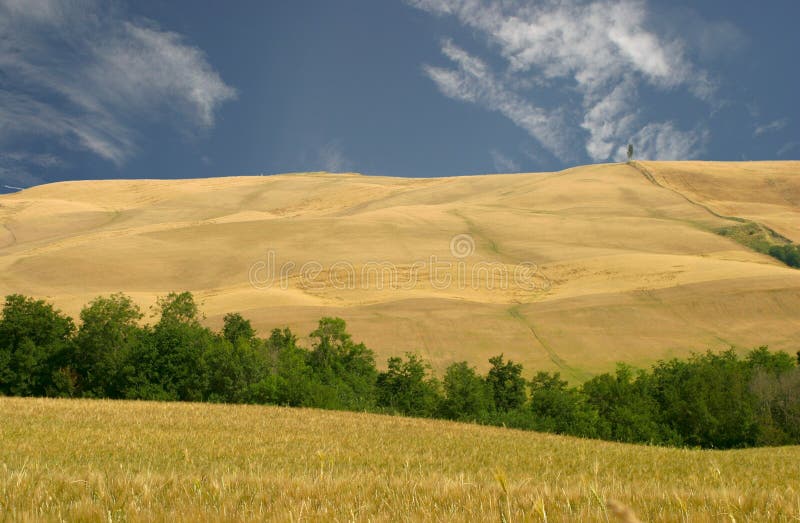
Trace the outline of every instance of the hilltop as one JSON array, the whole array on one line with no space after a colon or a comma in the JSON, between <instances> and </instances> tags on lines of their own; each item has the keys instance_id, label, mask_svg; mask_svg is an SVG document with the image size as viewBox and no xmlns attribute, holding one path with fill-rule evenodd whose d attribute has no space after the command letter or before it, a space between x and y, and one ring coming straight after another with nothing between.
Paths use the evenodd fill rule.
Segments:
<instances>
[{"instance_id":1,"label":"hilltop","mask_svg":"<svg viewBox=\"0 0 800 523\"><path fill-rule=\"evenodd\" d=\"M578 167L563 172L418 179L320 173L182 180L116 180L55 183L0 197L0 292L46 297L72 316L95 295L124 291L146 308L169 291L190 290L200 299L209 324L218 328L224 312L239 311L263 332L285 324L302 333L309 332L320 316L344 317L355 337L376 351L379 358L415 350L440 368L462 358L483 367L488 357L500 352L532 369L557 370L577 381L618 361L639 364L696 350L769 344L771 348L796 351L800 325L800 272L719 232L748 222L785 242L800 242L800 162L639 162ZM277 267L271 283L269 267Z\"/></svg>"}]
</instances>

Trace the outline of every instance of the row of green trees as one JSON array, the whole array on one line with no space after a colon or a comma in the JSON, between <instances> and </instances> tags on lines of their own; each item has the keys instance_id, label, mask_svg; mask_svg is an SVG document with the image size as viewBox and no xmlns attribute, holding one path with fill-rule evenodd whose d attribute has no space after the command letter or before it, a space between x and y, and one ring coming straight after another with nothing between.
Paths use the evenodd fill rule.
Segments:
<instances>
[{"instance_id":1,"label":"row of green trees","mask_svg":"<svg viewBox=\"0 0 800 523\"><path fill-rule=\"evenodd\" d=\"M299 347L297 337L287 328L273 330L268 338L258 338L249 321L238 314L226 314L220 333L204 327L195 301L191 293L172 294L158 301L155 325L141 325L142 313L129 297L119 294L95 299L81 311L80 326L46 302L14 294L6 298L0 323L0 395L115 398L269 404L396 413L413 416L441 418L627 442L717 448L800 443L800 370L794 357L762 347L741 358L734 352L697 354L688 359L663 361L644 371L619 364L615 373L600 374L579 386L571 386L556 373L541 372L526 380L522 366L499 355L490 359L489 371L484 376L466 362L452 363L441 378L434 376L428 363L415 354L389 358L385 371L377 370L373 351L351 339L341 318L323 318L311 335L311 348Z\"/></svg>"}]
</instances>

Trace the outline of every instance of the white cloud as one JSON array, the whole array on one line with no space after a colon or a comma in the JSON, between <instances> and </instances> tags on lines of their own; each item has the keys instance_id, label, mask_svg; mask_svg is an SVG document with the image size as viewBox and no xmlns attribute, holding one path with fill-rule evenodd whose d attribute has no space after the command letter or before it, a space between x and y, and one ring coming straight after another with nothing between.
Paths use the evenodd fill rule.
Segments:
<instances>
[{"instance_id":1,"label":"white cloud","mask_svg":"<svg viewBox=\"0 0 800 523\"><path fill-rule=\"evenodd\" d=\"M777 152L777 156L782 157L786 155L790 152L800 147L800 141L794 141L784 144Z\"/></svg>"},{"instance_id":2,"label":"white cloud","mask_svg":"<svg viewBox=\"0 0 800 523\"><path fill-rule=\"evenodd\" d=\"M703 151L708 138L708 131L700 130L683 131L676 128L673 122L649 123L630 138L630 143L635 144L635 157L644 160L681 160L698 157ZM626 146L618 148L614 157L618 161L623 161L626 157Z\"/></svg>"},{"instance_id":3,"label":"white cloud","mask_svg":"<svg viewBox=\"0 0 800 523\"><path fill-rule=\"evenodd\" d=\"M588 134L583 144L586 154L595 162L615 157L618 149L633 135L652 139L661 146L647 145L654 154L671 154L682 149L676 144L693 135L698 142L707 133L700 131L679 131L674 122L648 122L637 106L637 94L642 85L663 92L685 91L695 98L712 103L717 87L711 76L688 57L686 40L653 29L648 3L636 0L548 0L534 3L511 0L496 2L485 0L409 0L410 5L438 15L454 16L465 26L485 36L490 45L508 65L503 75L492 74L481 59L468 55L449 42L445 42L441 51L458 65L456 70L425 66L424 70L446 96L479 104L504 114L557 156L564 160L577 142L572 138L581 127ZM521 94L516 87L532 80L534 85L558 87L558 95L578 94L579 104L562 103L563 110L543 108L543 104L535 102L537 92ZM572 109L579 109L584 116L572 122L568 119ZM652 135L657 130L662 139L657 141Z\"/></svg>"},{"instance_id":4,"label":"white cloud","mask_svg":"<svg viewBox=\"0 0 800 523\"><path fill-rule=\"evenodd\" d=\"M511 173L520 172L520 165L512 159L496 149L493 149L489 152L492 158L495 171L499 173Z\"/></svg>"},{"instance_id":5,"label":"white cloud","mask_svg":"<svg viewBox=\"0 0 800 523\"><path fill-rule=\"evenodd\" d=\"M675 3L659 3L655 5L649 20L657 33L667 35L672 39L677 39L686 43L686 50L694 56L705 62L735 58L737 54L750 44L750 39L747 34L729 20L709 20L696 10L689 7L680 6Z\"/></svg>"},{"instance_id":6,"label":"white cloud","mask_svg":"<svg viewBox=\"0 0 800 523\"><path fill-rule=\"evenodd\" d=\"M12 162L22 164L28 164L43 168L54 168L64 166L64 161L60 158L54 155L48 153L44 154L38 154L21 151L9 151L11 152L0 153L0 162Z\"/></svg>"},{"instance_id":7,"label":"white cloud","mask_svg":"<svg viewBox=\"0 0 800 523\"><path fill-rule=\"evenodd\" d=\"M469 54L449 41L444 41L442 52L455 63L458 69L447 69L426 65L423 69L444 95L454 99L481 104L489 109L500 113L526 131L554 154L562 159L572 157L568 138L569 130L560 111L548 111L531 103L516 93L501 79L497 78L483 61Z\"/></svg>"},{"instance_id":8,"label":"white cloud","mask_svg":"<svg viewBox=\"0 0 800 523\"><path fill-rule=\"evenodd\" d=\"M635 98L635 87L632 81L626 81L618 85L603 98L588 108L581 126L589 132L589 137L586 143L586 150L589 156L594 159L606 159L611 157L620 144L619 140L629 135L636 119L636 114L631 111L630 101Z\"/></svg>"},{"instance_id":9,"label":"white cloud","mask_svg":"<svg viewBox=\"0 0 800 523\"><path fill-rule=\"evenodd\" d=\"M20 166L9 166L0 164L0 186L10 189L21 189L36 185L43 183L41 178L32 174L26 169Z\"/></svg>"},{"instance_id":10,"label":"white cloud","mask_svg":"<svg viewBox=\"0 0 800 523\"><path fill-rule=\"evenodd\" d=\"M24 188L42 183L42 178L34 173L46 170L61 168L65 166L65 162L57 156L48 153L40 154L17 150L16 151L0 152L0 186L13 189Z\"/></svg>"},{"instance_id":11,"label":"white cloud","mask_svg":"<svg viewBox=\"0 0 800 523\"><path fill-rule=\"evenodd\" d=\"M778 131L784 128L789 122L788 118L783 118L772 121L766 124L760 125L755 128L754 132L754 136L760 136L767 133Z\"/></svg>"},{"instance_id":12,"label":"white cloud","mask_svg":"<svg viewBox=\"0 0 800 523\"><path fill-rule=\"evenodd\" d=\"M147 20L128 21L123 14L107 4L91 0L0 0L0 68L7 74L0 84L0 144L31 134L49 137L68 147L87 150L119 165L136 152L137 126L143 121L152 122L167 119L183 130L190 128L207 129L214 125L214 114L220 105L236 96L235 90L224 83L207 61L201 50L186 43L179 34L162 30Z\"/></svg>"}]
</instances>

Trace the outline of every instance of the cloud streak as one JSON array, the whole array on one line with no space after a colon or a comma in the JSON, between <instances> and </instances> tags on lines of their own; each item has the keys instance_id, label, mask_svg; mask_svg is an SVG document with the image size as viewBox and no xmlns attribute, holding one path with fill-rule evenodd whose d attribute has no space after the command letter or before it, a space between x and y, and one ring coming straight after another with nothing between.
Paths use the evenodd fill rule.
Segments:
<instances>
[{"instance_id":1,"label":"cloud streak","mask_svg":"<svg viewBox=\"0 0 800 523\"><path fill-rule=\"evenodd\" d=\"M655 159L674 158L677 153L689 159L700 152L709 135L705 129L681 130L674 121L648 121L637 104L642 87L665 93L685 92L694 99L711 104L718 87L712 77L689 59L686 40L656 32L649 23L648 5L644 1L628 0L550 0L534 3L514 1L492 2L481 0L407 0L410 5L437 15L454 17L464 26L484 36L489 46L505 64L506 70L501 74L491 72L484 61L463 51L448 40L442 44L442 53L456 64L455 69L426 65L422 68L444 95L454 99L475 103L505 115L561 160L570 159L570 151L580 147L591 160L600 161L618 157L619 150L634 138L645 140L640 150ZM539 100L552 99L554 95L561 98L560 108L548 108ZM534 86L523 93L520 86Z\"/></svg>"},{"instance_id":2,"label":"cloud streak","mask_svg":"<svg viewBox=\"0 0 800 523\"><path fill-rule=\"evenodd\" d=\"M137 127L143 123L168 121L182 129L208 129L213 126L215 113L221 104L236 97L236 91L225 83L210 65L201 50L185 42L180 34L163 30L148 20L129 21L122 13L105 4L91 0L64 1L54 0L0 0L0 72L0 147L26 136L46 137L68 148L89 151L120 166L137 151Z\"/></svg>"},{"instance_id":3,"label":"cloud streak","mask_svg":"<svg viewBox=\"0 0 800 523\"><path fill-rule=\"evenodd\" d=\"M781 118L773 121L756 127L754 131L754 136L758 137L759 136L772 132L780 131L787 126L789 122L788 118Z\"/></svg>"},{"instance_id":4,"label":"cloud streak","mask_svg":"<svg viewBox=\"0 0 800 523\"><path fill-rule=\"evenodd\" d=\"M0 152L0 185L13 189L19 189L40 184L44 180L30 171L52 170L65 167L65 162L60 158L50 153L40 154L18 151Z\"/></svg>"},{"instance_id":5,"label":"cloud streak","mask_svg":"<svg viewBox=\"0 0 800 523\"><path fill-rule=\"evenodd\" d=\"M549 150L560 157L571 157L567 127L561 114L557 111L547 111L529 102L515 92L502 80L496 77L483 61L469 54L449 41L444 41L442 52L456 64L457 69L447 69L426 65L423 70L445 96L462 101L477 103L491 110L499 112L534 137Z\"/></svg>"},{"instance_id":6,"label":"cloud streak","mask_svg":"<svg viewBox=\"0 0 800 523\"><path fill-rule=\"evenodd\" d=\"M512 159L496 149L489 150L490 151L495 171L501 173L515 173L520 171L520 165Z\"/></svg>"}]
</instances>

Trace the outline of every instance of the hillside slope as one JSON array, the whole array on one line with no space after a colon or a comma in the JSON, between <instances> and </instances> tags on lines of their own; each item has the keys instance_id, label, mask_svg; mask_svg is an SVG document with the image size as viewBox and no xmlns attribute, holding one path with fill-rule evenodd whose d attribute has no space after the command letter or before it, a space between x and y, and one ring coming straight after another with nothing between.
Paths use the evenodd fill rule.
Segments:
<instances>
[{"instance_id":1,"label":"hillside slope","mask_svg":"<svg viewBox=\"0 0 800 523\"><path fill-rule=\"evenodd\" d=\"M355 337L377 351L380 360L407 350L419 352L439 367L462 358L483 366L487 357L502 352L531 369L557 369L576 380L621 360L636 364L707 348L768 344L774 349L796 350L800 330L800 272L712 232L731 223L725 216L742 214L797 240L800 185L800 162L723 164L643 162L655 179L625 164L586 166L555 173L480 176L431 179L406 179L327 173L207 179L70 182L40 186L0 198L0 293L18 292L48 298L73 316L93 296L124 290L145 307L171 290L191 290L199 297L210 324L218 327L225 312L240 311L262 331L286 324L306 335L321 315L345 317Z\"/></svg>"},{"instance_id":2,"label":"hillside slope","mask_svg":"<svg viewBox=\"0 0 800 523\"><path fill-rule=\"evenodd\" d=\"M629 507L644 521L791 521L800 516L800 480L796 472L800 448L792 447L723 451L702 451L627 445L456 423L365 414L255 406L79 400L0 398L0 514L0 518L13 520L146 521L303 521L502 521L584 521L616 521L608 503L615 501Z\"/></svg>"}]
</instances>

